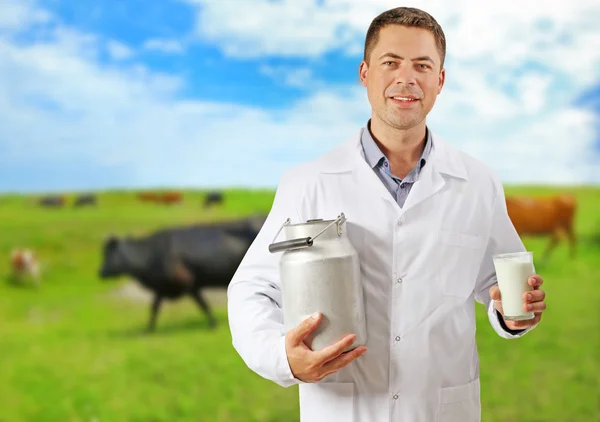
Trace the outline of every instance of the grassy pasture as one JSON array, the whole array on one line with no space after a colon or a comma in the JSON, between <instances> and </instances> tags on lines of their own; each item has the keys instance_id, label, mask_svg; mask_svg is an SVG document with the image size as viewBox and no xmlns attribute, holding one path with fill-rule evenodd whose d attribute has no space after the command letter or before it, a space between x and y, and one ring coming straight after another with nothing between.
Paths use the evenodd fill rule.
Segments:
<instances>
[{"instance_id":1,"label":"grassy pasture","mask_svg":"<svg viewBox=\"0 0 600 422\"><path fill-rule=\"evenodd\" d=\"M274 193L270 191L230 190L223 208L205 211L201 207L203 192L188 191L183 205L165 206L139 203L134 192L101 192L97 208L41 209L35 205L34 198L20 195L0 196L0 422L114 422L217 422L250 421L273 422L298 420L297 387L283 389L250 372L232 348L222 300L216 312L220 326L214 331L208 330L205 318L190 299L163 306L155 335L144 334L150 306L144 297L135 299L121 293L128 280L101 282L97 276L101 243L109 233L140 235L161 227L228 218L269 210ZM568 189L576 195L580 207L577 214L578 258L569 261L566 243L561 243L545 266L536 268L546 281L548 310L539 328L522 339L511 341L500 339L489 326L482 306L478 305L478 342L481 359L483 422L600 421L600 188ZM36 250L44 267L41 287L16 286L8 280L10 250L22 245ZM562 190L557 188L507 187L507 194L544 195ZM548 239L524 238L527 247L539 256Z\"/></svg>"}]
</instances>

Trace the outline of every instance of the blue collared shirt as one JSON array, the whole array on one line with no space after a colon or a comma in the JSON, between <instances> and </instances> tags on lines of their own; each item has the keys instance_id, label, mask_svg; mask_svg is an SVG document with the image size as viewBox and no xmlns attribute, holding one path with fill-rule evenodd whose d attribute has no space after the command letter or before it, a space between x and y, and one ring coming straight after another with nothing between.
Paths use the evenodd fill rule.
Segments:
<instances>
[{"instance_id":1,"label":"blue collared shirt","mask_svg":"<svg viewBox=\"0 0 600 422\"><path fill-rule=\"evenodd\" d=\"M432 147L431 133L426 127L426 144L420 159L416 166L412 168L405 178L401 179L391 172L389 160L382 152L373 138L370 129L370 122L369 120L361 137L361 141L366 161L376 173L384 185L401 208L403 207L407 197L413 185L418 179L421 170L425 165Z\"/></svg>"}]
</instances>

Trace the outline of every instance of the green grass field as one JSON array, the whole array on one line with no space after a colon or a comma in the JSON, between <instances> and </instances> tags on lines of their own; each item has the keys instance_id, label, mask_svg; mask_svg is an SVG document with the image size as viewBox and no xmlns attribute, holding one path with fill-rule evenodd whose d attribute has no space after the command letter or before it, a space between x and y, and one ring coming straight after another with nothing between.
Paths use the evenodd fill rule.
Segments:
<instances>
[{"instance_id":1,"label":"green grass field","mask_svg":"<svg viewBox=\"0 0 600 422\"><path fill-rule=\"evenodd\" d=\"M149 303L129 300L113 293L127 281L102 282L97 276L102 241L109 234L144 234L160 227L227 218L269 210L273 196L271 191L228 191L227 202L221 210L202 211L200 192L188 192L184 204L169 207L138 203L133 192L101 193L98 208L50 210L37 208L31 197L0 196L0 422L159 422L298 421L297 387L284 389L250 372L232 348L225 309L218 309L219 329L208 331L206 321L193 302L187 299L163 307L155 335L144 334L149 312ZM578 256L570 262L566 245L561 243L546 266L536 268L545 279L548 309L539 327L523 338L511 341L502 339L492 331L482 306L478 305L478 341L481 359L483 421L522 422L530 421L585 422L600 421L600 188L573 188L580 207L577 214ZM39 288L16 286L8 281L10 250L22 246L35 248L43 265L43 281ZM559 189L507 188L507 193L548 194ZM548 239L524 239L526 244L538 257Z\"/></svg>"}]
</instances>

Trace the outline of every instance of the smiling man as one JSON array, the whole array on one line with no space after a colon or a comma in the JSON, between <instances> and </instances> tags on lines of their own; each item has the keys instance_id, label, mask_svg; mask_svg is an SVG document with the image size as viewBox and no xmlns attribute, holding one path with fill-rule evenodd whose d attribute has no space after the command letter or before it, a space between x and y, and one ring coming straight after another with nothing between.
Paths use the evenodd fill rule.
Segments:
<instances>
[{"instance_id":1,"label":"smiling man","mask_svg":"<svg viewBox=\"0 0 600 422\"><path fill-rule=\"evenodd\" d=\"M537 325L546 306L540 275L528 278L533 290L523 296L523 311L534 311L535 318L523 321L505 320L492 255L526 250L508 216L501 181L487 166L451 146L429 129L425 121L444 85L445 36L439 24L426 12L412 8L395 8L375 17L367 32L364 57L359 69L360 80L366 89L373 112L369 121L349 141L315 160L290 169L283 175L269 216L231 281L228 292L229 319L234 346L252 371L283 386L299 384L301 421L311 422L429 422L472 422L481 420L479 362L475 340L475 301L487 307L490 324L502 338L519 338ZM349 222L344 229L360 256L367 325L368 344L341 353L356 340L353 333L321 351L311 351L303 341L328 316L318 313L290 331L284 332L279 264L280 255L269 253L268 247L287 217L297 224L315 218L331 219L344 212Z\"/></svg>"}]
</instances>

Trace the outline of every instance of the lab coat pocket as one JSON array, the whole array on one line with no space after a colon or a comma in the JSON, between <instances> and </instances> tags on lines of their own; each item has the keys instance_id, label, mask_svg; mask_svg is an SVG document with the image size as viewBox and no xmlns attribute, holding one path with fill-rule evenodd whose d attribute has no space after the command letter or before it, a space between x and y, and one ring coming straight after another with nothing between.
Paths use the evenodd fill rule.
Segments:
<instances>
[{"instance_id":1,"label":"lab coat pocket","mask_svg":"<svg viewBox=\"0 0 600 422\"><path fill-rule=\"evenodd\" d=\"M482 256L484 244L484 238L480 236L456 232L446 231L440 231L438 234L439 245L438 250L438 273L440 278L442 293L445 296L450 296L466 298L470 296L473 291Z\"/></svg>"},{"instance_id":2,"label":"lab coat pocket","mask_svg":"<svg viewBox=\"0 0 600 422\"><path fill-rule=\"evenodd\" d=\"M353 413L354 391L354 383L336 383L320 382L318 383L309 383L300 385L300 418L301 422L352 422L354 419Z\"/></svg>"},{"instance_id":3,"label":"lab coat pocket","mask_svg":"<svg viewBox=\"0 0 600 422\"><path fill-rule=\"evenodd\" d=\"M465 385L443 388L441 389L439 415L438 422L478 422L481 420L480 401L480 380L478 378L473 381Z\"/></svg>"}]
</instances>

